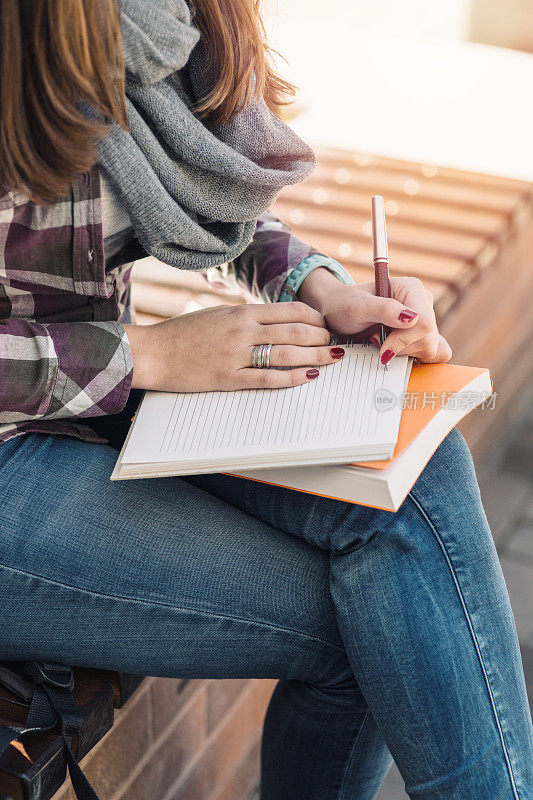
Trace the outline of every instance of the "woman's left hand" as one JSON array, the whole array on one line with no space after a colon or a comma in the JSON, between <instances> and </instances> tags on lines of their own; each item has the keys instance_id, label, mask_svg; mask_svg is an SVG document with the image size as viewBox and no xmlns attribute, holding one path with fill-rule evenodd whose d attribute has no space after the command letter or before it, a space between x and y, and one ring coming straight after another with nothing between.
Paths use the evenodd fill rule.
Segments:
<instances>
[{"instance_id":1,"label":"woman's left hand","mask_svg":"<svg viewBox=\"0 0 533 800\"><path fill-rule=\"evenodd\" d=\"M381 363L387 363L396 355L410 355L425 363L447 362L452 354L450 346L438 331L433 306L433 297L419 279L410 277L390 278L392 298L375 297L373 282L345 285L325 269L319 268L312 271L302 284L298 292L298 297L318 309L323 315L329 329L343 335L355 335L381 323L389 328L390 332L380 349ZM379 345L376 335L370 340Z\"/></svg>"}]
</instances>

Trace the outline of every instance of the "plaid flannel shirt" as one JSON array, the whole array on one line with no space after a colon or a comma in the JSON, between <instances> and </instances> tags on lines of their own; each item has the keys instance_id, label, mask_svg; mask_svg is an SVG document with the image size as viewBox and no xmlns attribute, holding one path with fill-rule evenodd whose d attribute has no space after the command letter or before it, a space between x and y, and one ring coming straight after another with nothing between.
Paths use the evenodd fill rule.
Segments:
<instances>
[{"instance_id":1,"label":"plaid flannel shirt","mask_svg":"<svg viewBox=\"0 0 533 800\"><path fill-rule=\"evenodd\" d=\"M68 435L95 442L103 441L88 425L87 418L118 413L124 406L129 395L133 370L132 355L123 324L132 320L129 283L133 262L146 254L136 239L106 263L102 227L99 171L97 165L73 183L71 191L49 207L37 206L21 193L7 192L0 195L0 442L22 433L36 432ZM260 217L252 243L236 261L205 274L209 281L234 279L249 296L268 302L292 299L305 275L316 266L326 266L345 282L352 282L347 273L333 260L323 256L291 234L275 217L268 213Z\"/></svg>"}]
</instances>

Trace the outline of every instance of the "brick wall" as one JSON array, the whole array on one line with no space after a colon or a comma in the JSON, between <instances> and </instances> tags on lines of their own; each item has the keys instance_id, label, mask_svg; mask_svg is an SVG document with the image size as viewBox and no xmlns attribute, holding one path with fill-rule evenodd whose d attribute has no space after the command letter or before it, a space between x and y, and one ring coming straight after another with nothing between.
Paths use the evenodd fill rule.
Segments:
<instances>
[{"instance_id":1,"label":"brick wall","mask_svg":"<svg viewBox=\"0 0 533 800\"><path fill-rule=\"evenodd\" d=\"M147 678L123 709L115 712L115 725L82 762L83 770L102 800L246 800L258 784L260 734L265 712L275 681L267 680L175 680L159 678ZM52 800L74 800L74 794L68 780Z\"/></svg>"}]
</instances>

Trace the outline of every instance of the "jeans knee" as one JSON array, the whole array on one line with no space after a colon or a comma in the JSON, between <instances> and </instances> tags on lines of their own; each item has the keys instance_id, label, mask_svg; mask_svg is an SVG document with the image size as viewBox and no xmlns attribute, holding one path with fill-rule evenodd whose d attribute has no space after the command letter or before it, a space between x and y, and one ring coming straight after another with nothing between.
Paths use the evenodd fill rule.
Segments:
<instances>
[{"instance_id":1,"label":"jeans knee","mask_svg":"<svg viewBox=\"0 0 533 800\"><path fill-rule=\"evenodd\" d=\"M479 503L479 490L473 462L468 446L459 431L453 429L441 443L422 472L413 489L419 494L428 493L436 497L441 496L445 501L474 502Z\"/></svg>"},{"instance_id":2,"label":"jeans knee","mask_svg":"<svg viewBox=\"0 0 533 800\"><path fill-rule=\"evenodd\" d=\"M436 538L449 554L464 564L483 563L488 567L497 561L495 546L483 507L472 458L464 439L458 431L453 430L437 450L411 491L405 505L405 517L414 519L413 524L420 532L425 529L430 538Z\"/></svg>"},{"instance_id":3,"label":"jeans knee","mask_svg":"<svg viewBox=\"0 0 533 800\"><path fill-rule=\"evenodd\" d=\"M339 510L329 531L331 551L346 553L360 549L373 540L386 548L391 539L403 538L408 542L422 535L424 529L438 528L443 531L462 531L470 542L477 538L492 542L482 505L472 457L465 440L455 428L443 441L422 472L400 509L395 513L345 504L343 509Z\"/></svg>"},{"instance_id":4,"label":"jeans knee","mask_svg":"<svg viewBox=\"0 0 533 800\"><path fill-rule=\"evenodd\" d=\"M400 509L395 513L324 498L318 498L308 521L311 531L308 538L323 547L335 553L346 553L363 548L373 539L385 545L391 536L397 537L402 531L406 537L420 534L420 529L427 521L422 520L413 503L423 508L438 527L471 528L473 537L477 533L486 538L488 529L482 506L472 458L463 436L455 428L443 441L422 472Z\"/></svg>"},{"instance_id":5,"label":"jeans knee","mask_svg":"<svg viewBox=\"0 0 533 800\"><path fill-rule=\"evenodd\" d=\"M468 447L463 436L454 428L443 441L430 460L413 487L410 494L412 498L430 514L435 523L441 526L458 525L486 528L486 520L483 509L473 461Z\"/></svg>"}]
</instances>

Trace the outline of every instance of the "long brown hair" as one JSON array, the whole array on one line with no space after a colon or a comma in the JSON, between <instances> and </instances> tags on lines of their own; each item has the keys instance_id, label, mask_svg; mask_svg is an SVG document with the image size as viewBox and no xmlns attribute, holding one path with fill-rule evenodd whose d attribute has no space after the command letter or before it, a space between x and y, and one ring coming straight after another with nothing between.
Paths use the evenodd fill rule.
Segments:
<instances>
[{"instance_id":1,"label":"long brown hair","mask_svg":"<svg viewBox=\"0 0 533 800\"><path fill-rule=\"evenodd\" d=\"M243 108L251 97L263 97L269 107L276 115L280 115L284 107L290 103L295 93L295 87L277 73L270 58L272 51L268 45L260 12L261 0L190 0L195 16L195 22L207 43L211 61L210 65L216 78L214 87L198 106L197 111L211 122L225 122Z\"/></svg>"},{"instance_id":2,"label":"long brown hair","mask_svg":"<svg viewBox=\"0 0 533 800\"><path fill-rule=\"evenodd\" d=\"M126 128L127 120L124 90L124 66L120 35L120 10L118 0L0 0L0 187L23 191L35 202L50 203L67 191L76 175L89 169L96 162L95 144L113 120ZM198 104L197 113L209 123L227 121L254 96L263 96L271 110L278 115L294 94L294 88L278 75L272 65L259 10L260 0L190 0L195 22L206 42L215 81L212 91ZM78 105L83 99L101 114L100 122L85 116Z\"/></svg>"}]
</instances>

